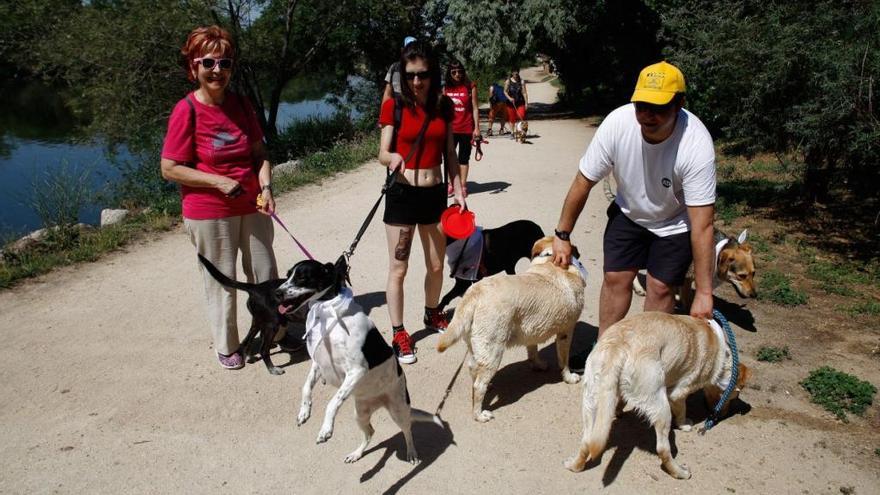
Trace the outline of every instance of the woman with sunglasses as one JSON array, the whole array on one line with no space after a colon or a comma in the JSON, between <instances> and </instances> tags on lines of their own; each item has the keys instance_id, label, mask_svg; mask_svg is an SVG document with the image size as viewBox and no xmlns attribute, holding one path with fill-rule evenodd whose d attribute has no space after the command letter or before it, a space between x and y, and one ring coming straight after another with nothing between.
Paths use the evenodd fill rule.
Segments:
<instances>
[{"instance_id":1,"label":"woman with sunglasses","mask_svg":"<svg viewBox=\"0 0 880 495\"><path fill-rule=\"evenodd\" d=\"M248 282L260 282L277 277L276 262L272 246L274 232L270 217L276 207L271 188L272 171L264 152L262 131L253 108L247 99L228 90L234 66L235 49L229 32L215 26L197 28L191 32L181 50L189 80L199 87L179 101L171 112L161 157L161 171L164 178L180 185L184 225L196 250L230 278L235 279L237 255L241 251L243 268ZM227 369L238 369L244 366L237 326L236 291L222 286L197 262L202 272L214 345L220 365Z\"/></svg>"},{"instance_id":2,"label":"woman with sunglasses","mask_svg":"<svg viewBox=\"0 0 880 495\"><path fill-rule=\"evenodd\" d=\"M452 102L441 93L439 65L430 48L418 40L407 45L402 51L399 66L402 85L400 98L386 100L382 105L379 122L382 127L379 160L396 177L386 196L384 217L389 257L389 270L386 293L393 333L393 347L400 363L410 364L416 361L412 340L403 325L404 284L413 238L418 231L425 256L426 274L424 283L425 293L424 325L428 328L442 333L447 326L446 316L437 308L442 287L446 238L438 222L446 206L446 189L442 167L443 155L447 155L448 180L452 183L456 202L466 207L459 168L454 149L452 128L453 110ZM398 125L395 116L396 112L401 117ZM403 107L394 112L397 104Z\"/></svg>"},{"instance_id":3,"label":"woman with sunglasses","mask_svg":"<svg viewBox=\"0 0 880 495\"><path fill-rule=\"evenodd\" d=\"M458 150L457 157L461 172L461 180L463 188L463 194L467 196L467 182L472 142L482 138L479 123L479 104L476 84L469 79L463 66L460 61L454 59L448 64L445 79L444 94L451 99L454 106L454 116L452 124L453 141ZM451 182L447 192L449 196L453 196L453 190Z\"/></svg>"}]
</instances>

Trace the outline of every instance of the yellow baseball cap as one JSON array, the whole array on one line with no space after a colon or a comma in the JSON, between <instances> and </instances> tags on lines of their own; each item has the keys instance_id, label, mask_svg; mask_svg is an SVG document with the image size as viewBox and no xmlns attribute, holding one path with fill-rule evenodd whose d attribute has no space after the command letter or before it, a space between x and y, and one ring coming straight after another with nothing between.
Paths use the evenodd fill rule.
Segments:
<instances>
[{"instance_id":1,"label":"yellow baseball cap","mask_svg":"<svg viewBox=\"0 0 880 495\"><path fill-rule=\"evenodd\" d=\"M675 66L664 61L646 67L640 72L634 92L631 98L631 102L644 102L657 105L664 105L670 102L677 93L684 93L686 88L684 76L680 70Z\"/></svg>"}]
</instances>

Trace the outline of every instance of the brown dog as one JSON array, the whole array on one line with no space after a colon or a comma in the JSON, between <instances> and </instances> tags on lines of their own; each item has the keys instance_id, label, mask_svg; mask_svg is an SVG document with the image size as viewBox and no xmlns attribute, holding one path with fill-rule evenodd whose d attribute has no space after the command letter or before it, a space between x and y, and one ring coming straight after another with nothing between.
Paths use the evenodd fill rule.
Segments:
<instances>
[{"instance_id":1,"label":"brown dog","mask_svg":"<svg viewBox=\"0 0 880 495\"><path fill-rule=\"evenodd\" d=\"M732 377L732 353L721 328L714 329L707 321L684 315L672 315L660 312L647 312L626 318L608 328L588 357L584 375L583 414L584 430L578 453L564 464L570 471L583 471L588 460L598 461L605 448L618 405L622 401L625 411L634 409L654 425L656 436L656 451L661 460L663 469L675 478L686 479L690 477L689 469L674 462L668 437L673 419L682 431L690 431L692 423L686 417L685 401L691 393L703 389L709 407L714 408ZM737 397L750 375L750 370L740 363L735 391L722 409L721 415L726 414L729 401Z\"/></svg>"},{"instance_id":2,"label":"brown dog","mask_svg":"<svg viewBox=\"0 0 880 495\"><path fill-rule=\"evenodd\" d=\"M515 123L513 134L516 141L522 144L525 143L528 132L528 122L524 120L520 120Z\"/></svg>"}]
</instances>

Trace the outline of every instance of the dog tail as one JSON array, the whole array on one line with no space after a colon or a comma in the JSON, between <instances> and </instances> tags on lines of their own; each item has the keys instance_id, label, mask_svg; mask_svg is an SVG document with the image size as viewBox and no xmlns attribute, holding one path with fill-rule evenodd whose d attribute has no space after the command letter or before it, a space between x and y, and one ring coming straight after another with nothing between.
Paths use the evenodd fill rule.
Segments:
<instances>
[{"instance_id":1,"label":"dog tail","mask_svg":"<svg viewBox=\"0 0 880 495\"><path fill-rule=\"evenodd\" d=\"M253 286L250 284L239 282L231 279L224 274L209 261L200 254L198 254L198 259L211 275L214 278L222 285L228 287L245 291L249 291Z\"/></svg>"},{"instance_id":2,"label":"dog tail","mask_svg":"<svg viewBox=\"0 0 880 495\"><path fill-rule=\"evenodd\" d=\"M615 416L619 393L619 385L623 360L620 356L612 355L612 347L606 347L598 352L594 350L590 357L594 357L593 361L587 363L584 375L584 402L583 407L584 431L583 442L581 448L584 454L589 453L589 459L598 460L606 446Z\"/></svg>"},{"instance_id":3,"label":"dog tail","mask_svg":"<svg viewBox=\"0 0 880 495\"><path fill-rule=\"evenodd\" d=\"M456 309L454 315L445 332L440 336L437 346L437 351L442 353L448 348L455 344L459 340L466 329L470 329L472 323L476 305L473 299L473 294L479 290L479 286L473 286L466 294L461 304Z\"/></svg>"},{"instance_id":4,"label":"dog tail","mask_svg":"<svg viewBox=\"0 0 880 495\"><path fill-rule=\"evenodd\" d=\"M412 408L411 411L411 415L412 421L417 422L430 422L435 424L441 427L443 427L442 421L438 415L432 414L425 411L420 410Z\"/></svg>"}]
</instances>

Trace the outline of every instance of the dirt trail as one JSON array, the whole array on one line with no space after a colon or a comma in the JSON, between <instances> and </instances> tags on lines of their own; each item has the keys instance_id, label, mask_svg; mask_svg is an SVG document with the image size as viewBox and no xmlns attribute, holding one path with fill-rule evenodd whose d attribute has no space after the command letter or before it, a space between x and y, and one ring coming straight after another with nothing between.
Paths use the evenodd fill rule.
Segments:
<instances>
[{"instance_id":1,"label":"dirt trail","mask_svg":"<svg viewBox=\"0 0 880 495\"><path fill-rule=\"evenodd\" d=\"M440 406L446 429L418 424L414 430L422 464L414 468L403 461L403 438L384 411L374 415L375 441L361 461L347 466L341 460L360 441L350 401L341 408L334 436L327 444L315 445L321 416L333 389L317 386L313 417L303 428L294 426L301 388L308 367L305 353L296 354L282 377L270 376L259 362L235 373L220 369L212 352L194 251L180 229L90 264L64 269L0 294L0 331L7 347L0 373L0 438L0 493L500 493L569 493L606 488L609 493L838 493L841 487L855 487L855 493L880 493L879 461L868 453L880 446L876 429L865 419L844 426L805 401L794 368L757 366L759 390L749 389L742 396L752 410L726 420L707 435L674 432L677 457L694 472L691 481L676 481L662 472L653 453L654 433L634 416L623 416L616 424L602 464L578 475L565 471L561 462L573 453L581 433L580 414L582 387L563 384L557 372L533 373L525 363L525 349L510 349L489 393L496 420L480 425L469 417L470 393L466 370L457 372L466 348L460 344L441 355L434 350L436 336L417 330L419 363L405 368L414 406L432 412ZM527 145L496 136L484 147L485 159L472 165L469 203L481 224L491 228L518 218L531 218L551 232L578 160L595 130L582 120L533 121ZM379 191L384 173L376 162L280 198L279 214L319 259L331 261L347 246ZM390 329L384 298L386 258L383 229L378 218L365 235L353 260L352 280L355 292L383 333ZM573 235L589 272L586 305L574 344L578 349L594 334L601 268L601 238L607 201L602 193L592 195ZM407 325L419 329L423 267L414 262L407 280ZM302 257L280 229L274 242L283 270ZM770 317L754 311L758 334L737 329L742 347L749 348L766 329L764 318L776 322L795 315ZM553 103L556 91L549 83L529 84L531 101ZM526 81L542 80L543 72L524 70ZM552 343L541 351L550 362L556 361ZM248 319L242 303L239 315L240 328L247 328ZM287 364L288 354L276 354L276 364Z\"/></svg>"}]
</instances>

